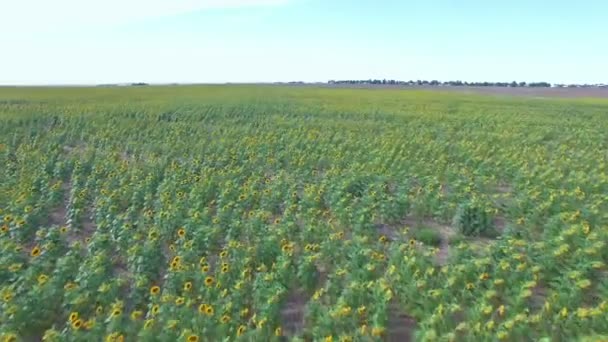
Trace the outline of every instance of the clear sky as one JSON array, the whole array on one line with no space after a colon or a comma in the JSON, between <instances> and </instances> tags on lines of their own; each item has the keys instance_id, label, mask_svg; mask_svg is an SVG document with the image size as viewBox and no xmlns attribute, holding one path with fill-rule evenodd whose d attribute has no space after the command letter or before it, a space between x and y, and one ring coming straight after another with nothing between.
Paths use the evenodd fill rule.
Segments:
<instances>
[{"instance_id":1,"label":"clear sky","mask_svg":"<svg viewBox=\"0 0 608 342\"><path fill-rule=\"evenodd\" d=\"M608 0L578 0L281 0L0 0L0 84L89 84L143 81L153 83L194 82L326 81L332 79L366 79L370 78L487 81L546 81L556 83L608 83Z\"/></svg>"}]
</instances>

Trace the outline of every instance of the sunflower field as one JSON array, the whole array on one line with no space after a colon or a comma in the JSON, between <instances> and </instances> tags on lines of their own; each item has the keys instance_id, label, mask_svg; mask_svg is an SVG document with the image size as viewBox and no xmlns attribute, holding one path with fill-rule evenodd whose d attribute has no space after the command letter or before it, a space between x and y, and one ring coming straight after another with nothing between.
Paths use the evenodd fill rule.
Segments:
<instances>
[{"instance_id":1,"label":"sunflower field","mask_svg":"<svg viewBox=\"0 0 608 342\"><path fill-rule=\"evenodd\" d=\"M578 341L602 341L608 330L608 101L493 97L435 91L358 89L234 85L101 88L0 88L0 341Z\"/></svg>"}]
</instances>

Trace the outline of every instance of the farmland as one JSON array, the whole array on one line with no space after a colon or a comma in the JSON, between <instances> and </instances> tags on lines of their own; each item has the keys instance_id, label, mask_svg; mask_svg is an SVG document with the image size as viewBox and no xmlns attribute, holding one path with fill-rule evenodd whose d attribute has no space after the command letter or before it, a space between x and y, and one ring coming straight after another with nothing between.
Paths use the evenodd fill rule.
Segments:
<instances>
[{"instance_id":1,"label":"farmland","mask_svg":"<svg viewBox=\"0 0 608 342\"><path fill-rule=\"evenodd\" d=\"M608 335L608 99L532 99L419 90L373 89L325 89L310 87L242 86L177 86L117 88L0 88L0 335L4 341L279 341L283 340L320 341L569 341Z\"/></svg>"}]
</instances>

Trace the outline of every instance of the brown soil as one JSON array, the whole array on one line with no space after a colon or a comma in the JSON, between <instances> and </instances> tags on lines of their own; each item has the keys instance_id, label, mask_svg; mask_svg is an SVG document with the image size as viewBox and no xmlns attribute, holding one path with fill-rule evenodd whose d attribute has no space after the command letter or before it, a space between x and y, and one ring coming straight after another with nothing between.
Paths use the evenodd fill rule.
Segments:
<instances>
[{"instance_id":1,"label":"brown soil","mask_svg":"<svg viewBox=\"0 0 608 342\"><path fill-rule=\"evenodd\" d=\"M284 334L287 336L295 336L304 328L304 312L307 301L307 299L303 291L299 290L292 290L288 295L284 305L281 311L281 320Z\"/></svg>"},{"instance_id":2,"label":"brown soil","mask_svg":"<svg viewBox=\"0 0 608 342\"><path fill-rule=\"evenodd\" d=\"M406 342L413 341L414 336L413 335L416 325L416 320L412 317L407 315L400 311L398 303L394 301L389 304L389 318L386 339L387 342Z\"/></svg>"}]
</instances>

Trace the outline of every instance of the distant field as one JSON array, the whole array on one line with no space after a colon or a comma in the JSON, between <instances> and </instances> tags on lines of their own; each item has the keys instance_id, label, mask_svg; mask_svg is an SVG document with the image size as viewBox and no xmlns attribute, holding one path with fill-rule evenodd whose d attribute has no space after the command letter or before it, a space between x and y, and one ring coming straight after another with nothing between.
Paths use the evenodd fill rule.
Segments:
<instances>
[{"instance_id":1,"label":"distant field","mask_svg":"<svg viewBox=\"0 0 608 342\"><path fill-rule=\"evenodd\" d=\"M104 87L100 88L0 88L0 340L57 341L262 341L461 341L598 340L608 329L608 101L591 92L581 98L536 98L556 95L533 93L531 97L510 97L492 89L464 91L257 86Z\"/></svg>"},{"instance_id":2,"label":"distant field","mask_svg":"<svg viewBox=\"0 0 608 342\"><path fill-rule=\"evenodd\" d=\"M573 98L608 98L608 87L564 88L551 87L553 88L537 87L485 87L463 86L420 86L398 85L357 85L334 84L325 86L331 88L378 89L404 89L436 91L444 91L492 95L521 96L544 97Z\"/></svg>"}]
</instances>

